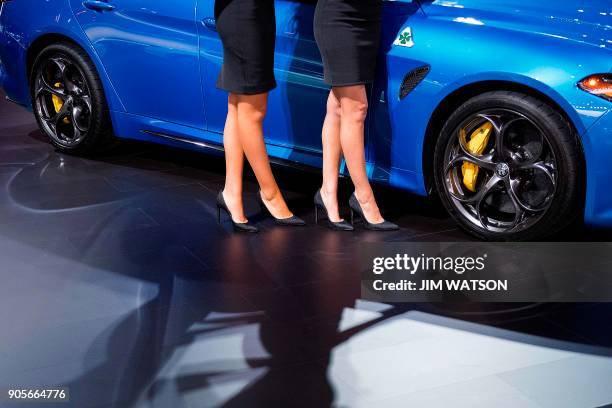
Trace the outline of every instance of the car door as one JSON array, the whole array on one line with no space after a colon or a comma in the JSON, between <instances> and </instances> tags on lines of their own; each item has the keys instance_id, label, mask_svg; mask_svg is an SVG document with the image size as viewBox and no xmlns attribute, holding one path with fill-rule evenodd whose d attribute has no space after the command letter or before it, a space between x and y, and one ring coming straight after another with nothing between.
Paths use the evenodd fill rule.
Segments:
<instances>
[{"instance_id":1,"label":"car door","mask_svg":"<svg viewBox=\"0 0 612 408\"><path fill-rule=\"evenodd\" d=\"M270 142L281 146L290 146L299 151L315 153L321 153L321 129L325 114L327 97L329 93L329 87L323 81L323 69L320 53L315 40L313 30L313 23L316 0L276 0L277 36L275 71L278 87L269 97L269 116L265 119Z\"/></svg>"},{"instance_id":2,"label":"car door","mask_svg":"<svg viewBox=\"0 0 612 408\"><path fill-rule=\"evenodd\" d=\"M278 87L270 93L269 99L268 114L264 125L266 143L282 148L272 153L283 154L285 148L308 154L320 155L321 147L320 133L325 111L325 104L329 88L323 83L323 70L319 52L313 35L313 19L316 0L277 0L275 4L276 8L277 32L275 60L275 71ZM201 59L208 131L219 133L223 132L227 108L227 93L216 88L216 82L223 60L222 44L215 28L213 0L199 0L197 18L201 23L200 28ZM302 155L299 160L306 160Z\"/></svg>"},{"instance_id":3,"label":"car door","mask_svg":"<svg viewBox=\"0 0 612 408\"><path fill-rule=\"evenodd\" d=\"M124 106L129 113L201 129L205 128L199 59L199 48L195 15L196 0L167 1L157 0L116 0L94 1L71 0L71 5L78 21L96 50L109 77Z\"/></svg>"}]
</instances>

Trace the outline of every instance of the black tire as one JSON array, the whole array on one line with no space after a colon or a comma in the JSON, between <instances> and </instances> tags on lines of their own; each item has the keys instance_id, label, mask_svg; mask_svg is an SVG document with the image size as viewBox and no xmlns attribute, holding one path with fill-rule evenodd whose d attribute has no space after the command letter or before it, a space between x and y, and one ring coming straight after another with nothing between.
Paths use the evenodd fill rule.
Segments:
<instances>
[{"instance_id":1,"label":"black tire","mask_svg":"<svg viewBox=\"0 0 612 408\"><path fill-rule=\"evenodd\" d=\"M526 241L542 239L560 231L576 221L577 217L581 215L584 186L583 156L581 146L575 133L565 118L549 105L534 97L512 91L496 91L482 94L467 101L456 110L445 123L436 144L434 156L434 176L437 190L443 204L449 213L462 229L481 239L491 241ZM547 141L548 156L555 158L555 164L549 173L545 173L551 181L551 192L546 200L546 209L532 218L532 224L523 223L525 229L519 229L520 224L506 231L497 230L500 224L494 224L495 228L490 228L479 211L483 196L475 207L466 207L465 201L457 200L456 192L451 190L459 183L451 181L461 170L447 170L453 167L451 148L454 138L461 134L460 129L473 117L478 117L483 112L494 112L495 108L500 112L515 112L522 117L525 122L534 124ZM509 185L504 183L513 176L505 176L493 190L495 194L506 195L516 209L517 219L519 212L516 202L508 191ZM498 163L490 172L489 181L495 176L507 174ZM455 148L455 157L463 152L460 146ZM497 144L491 151L491 157L496 157ZM475 209L476 216L470 217L470 211ZM509 161L514 160L511 155L507 155ZM466 212L461 209L469 208Z\"/></svg>"},{"instance_id":2,"label":"black tire","mask_svg":"<svg viewBox=\"0 0 612 408\"><path fill-rule=\"evenodd\" d=\"M34 113L39 126L44 133L48 136L52 144L61 152L80 155L91 155L105 152L117 145L118 139L114 137L111 119L102 83L94 65L90 58L84 50L73 44L64 42L47 46L37 55L32 68L30 78L30 89ZM45 125L44 112L38 109L39 107L44 110L43 105L53 104L45 99L53 97L48 93L43 95L40 104L37 100L37 80L43 69L48 69L48 63L53 60L69 62L73 77L83 81L82 92L88 92L91 109L85 108L81 112L89 110L86 116L88 127L86 132L82 132L78 143L70 144L57 135L62 133L54 130L52 126ZM55 112L46 112L51 116ZM67 116L64 120L70 120Z\"/></svg>"}]
</instances>

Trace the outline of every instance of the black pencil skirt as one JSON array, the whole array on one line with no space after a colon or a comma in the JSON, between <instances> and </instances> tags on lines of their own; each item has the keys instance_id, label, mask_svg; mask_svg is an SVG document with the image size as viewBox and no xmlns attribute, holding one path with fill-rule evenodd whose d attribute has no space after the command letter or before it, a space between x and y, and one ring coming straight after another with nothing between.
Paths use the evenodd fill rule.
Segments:
<instances>
[{"instance_id":1,"label":"black pencil skirt","mask_svg":"<svg viewBox=\"0 0 612 408\"><path fill-rule=\"evenodd\" d=\"M319 0L316 8L314 24L314 34L323 59L325 82L330 86L343 86L373 83L375 75L376 62L380 44L382 17L382 0Z\"/></svg>"},{"instance_id":2,"label":"black pencil skirt","mask_svg":"<svg viewBox=\"0 0 612 408\"><path fill-rule=\"evenodd\" d=\"M274 75L274 55L276 32L276 25L274 0L215 0L215 14L217 29L223 44L224 57L222 69L217 82L217 87L232 93L247 95L265 93L277 87Z\"/></svg>"}]
</instances>

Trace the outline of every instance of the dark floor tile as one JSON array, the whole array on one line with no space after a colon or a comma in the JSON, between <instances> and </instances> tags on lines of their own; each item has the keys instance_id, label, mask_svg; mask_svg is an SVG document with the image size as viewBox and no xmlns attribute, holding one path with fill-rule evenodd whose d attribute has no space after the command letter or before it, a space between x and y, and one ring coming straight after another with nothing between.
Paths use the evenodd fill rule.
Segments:
<instances>
[{"instance_id":1,"label":"dark floor tile","mask_svg":"<svg viewBox=\"0 0 612 408\"><path fill-rule=\"evenodd\" d=\"M184 177L176 176L170 173L162 172L151 173L141 172L131 174L111 176L107 178L108 182L116 189L123 192L146 191L156 189L192 184L196 184L197 180L191 177Z\"/></svg>"},{"instance_id":2,"label":"dark floor tile","mask_svg":"<svg viewBox=\"0 0 612 408\"><path fill-rule=\"evenodd\" d=\"M86 249L89 242L114 231L121 231L153 226L157 223L137 208L119 207L110 211L74 212L50 214L38 217L36 221L24 221L1 224L0 234L9 239L27 242L32 236L44 241L50 241L58 237L66 237L79 249ZM85 237L82 239L70 239L74 237Z\"/></svg>"},{"instance_id":3,"label":"dark floor tile","mask_svg":"<svg viewBox=\"0 0 612 408\"><path fill-rule=\"evenodd\" d=\"M558 325L544 318L530 318L528 319L520 320L500 325L501 328L521 333L552 339L577 343L591 344L588 338L574 331Z\"/></svg>"},{"instance_id":4,"label":"dark floor tile","mask_svg":"<svg viewBox=\"0 0 612 408\"><path fill-rule=\"evenodd\" d=\"M7 186L8 193L13 201L28 207L36 207L41 203L47 203L51 202L55 205L65 208L72 208L76 207L76 203L72 203L75 198L83 198L88 199L92 203L102 203L116 200L123 196L103 178L98 178L94 180L89 179L83 180L66 181L50 183L42 183L35 185L30 184L24 185L14 182Z\"/></svg>"},{"instance_id":5,"label":"dark floor tile","mask_svg":"<svg viewBox=\"0 0 612 408\"><path fill-rule=\"evenodd\" d=\"M150 226L152 227L116 230L101 228L100 230L87 233L77 232L68 235L68 239L78 250L84 256L95 258L127 253L128 254L137 254L145 252L157 252L162 250L167 247L176 244L165 233L165 229L158 226Z\"/></svg>"},{"instance_id":6,"label":"dark floor tile","mask_svg":"<svg viewBox=\"0 0 612 408\"><path fill-rule=\"evenodd\" d=\"M253 292L245 294L246 299L259 309L265 311L273 321L304 321L316 319L333 318L340 316L344 308L354 306L355 302L360 296L360 285L359 280L345 281L340 292L336 283L324 281L270 291Z\"/></svg>"},{"instance_id":7,"label":"dark floor tile","mask_svg":"<svg viewBox=\"0 0 612 408\"><path fill-rule=\"evenodd\" d=\"M549 320L563 329L573 332L589 341L590 343L604 347L612 347L612 303L601 303L603 304L581 305L575 305L572 307L565 307L554 312L549 316Z\"/></svg>"}]
</instances>

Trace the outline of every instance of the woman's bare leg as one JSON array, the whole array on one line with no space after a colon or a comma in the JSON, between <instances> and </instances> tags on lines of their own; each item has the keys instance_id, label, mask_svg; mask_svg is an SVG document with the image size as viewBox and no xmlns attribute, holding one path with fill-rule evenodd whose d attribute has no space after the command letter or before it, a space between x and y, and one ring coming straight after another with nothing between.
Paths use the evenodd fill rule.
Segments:
<instances>
[{"instance_id":1,"label":"woman's bare leg","mask_svg":"<svg viewBox=\"0 0 612 408\"><path fill-rule=\"evenodd\" d=\"M261 190L263 200L273 216L280 219L289 218L293 215L287 206L276 182L272 172L264 141L263 130L263 121L266 114L268 93L255 95L237 95L237 124L238 132L242 148L255 174Z\"/></svg>"},{"instance_id":2,"label":"woman's bare leg","mask_svg":"<svg viewBox=\"0 0 612 408\"><path fill-rule=\"evenodd\" d=\"M230 93L228 99L228 113L225 125L223 139L225 152L226 170L226 177L223 195L234 222L240 223L244 223L248 221L245 217L242 198L243 186L244 153L239 138L237 123L237 96Z\"/></svg>"},{"instance_id":3,"label":"woman's bare leg","mask_svg":"<svg viewBox=\"0 0 612 408\"><path fill-rule=\"evenodd\" d=\"M341 221L338 206L338 182L340 162L342 152L340 139L341 123L341 111L340 102L331 90L327 102L327 110L322 131L323 159L323 179L321 191L321 195L329 216L330 221L335 222Z\"/></svg>"},{"instance_id":4,"label":"woman's bare leg","mask_svg":"<svg viewBox=\"0 0 612 408\"><path fill-rule=\"evenodd\" d=\"M340 141L349 172L355 188L355 195L361 206L365 217L368 222L376 224L384 221L376 202L366 171L364 136L365 124L368 108L366 90L364 85L355 85L357 86L334 87L333 91L336 97L340 102L341 118Z\"/></svg>"}]
</instances>

